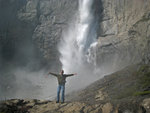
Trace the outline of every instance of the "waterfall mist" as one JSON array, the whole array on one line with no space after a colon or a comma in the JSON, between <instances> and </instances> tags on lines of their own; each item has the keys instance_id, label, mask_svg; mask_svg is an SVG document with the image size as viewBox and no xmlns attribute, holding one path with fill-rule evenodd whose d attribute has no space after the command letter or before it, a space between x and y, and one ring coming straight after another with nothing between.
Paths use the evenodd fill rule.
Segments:
<instances>
[{"instance_id":1,"label":"waterfall mist","mask_svg":"<svg viewBox=\"0 0 150 113\"><path fill-rule=\"evenodd\" d=\"M55 62L47 62L48 60L43 59L42 52L37 47L33 38L33 33L36 26L33 24L18 20L17 14L18 12L17 6L21 7L25 6L27 2L15 1L13 2L11 0L2 2L4 3L0 5L6 6L0 12L4 16L0 18L1 25L0 30L0 70L0 100L15 98L30 98L47 99L51 99L55 98L56 94L57 86L57 79L50 75L47 79L45 77L49 70L57 74L59 66L56 66ZM92 8L94 1L90 0L79 0L79 8L76 15L75 15L67 28L63 31L62 35L62 39L58 46L58 49L61 55L60 60L62 64L62 67L65 71L65 73L77 73L76 77L71 77L67 79L67 83L70 85L66 85L68 89L67 92L73 91L86 86L99 78L100 73L96 74L99 70L97 72L96 59L96 53L97 39L96 41L97 35L97 20L94 16L94 11ZM39 41L43 46L43 36ZM56 48L50 48L55 51ZM51 33L49 30L48 37ZM49 55L53 54L53 50ZM35 21L35 25L37 24Z\"/></svg>"},{"instance_id":2,"label":"waterfall mist","mask_svg":"<svg viewBox=\"0 0 150 113\"><path fill-rule=\"evenodd\" d=\"M49 78L45 78L46 73L47 75L48 64L43 57L41 53L37 47L36 47L34 42L32 39L33 32L35 28L36 27L32 24L28 23L18 20L17 13L18 15L18 10L26 5L27 1L23 0L14 0L16 1L10 0L0 0L0 32L0 100L16 98L51 98L53 95L53 99L56 91L54 85L57 85L57 83L52 81L54 81L54 77Z\"/></svg>"},{"instance_id":3,"label":"waterfall mist","mask_svg":"<svg viewBox=\"0 0 150 113\"><path fill-rule=\"evenodd\" d=\"M62 69L64 69L65 73L76 73L78 74L74 77L70 77L69 84L67 87L69 87L69 89L74 90L85 87L87 85L91 83L99 78L96 73L96 50L95 48L97 44L96 40L97 36L97 21L93 14L94 12L92 9L93 0L79 0L79 6L78 13L77 13L72 21L69 26L68 29L63 32L61 43L59 45L59 51L61 55L60 60L62 64Z\"/></svg>"}]
</instances>

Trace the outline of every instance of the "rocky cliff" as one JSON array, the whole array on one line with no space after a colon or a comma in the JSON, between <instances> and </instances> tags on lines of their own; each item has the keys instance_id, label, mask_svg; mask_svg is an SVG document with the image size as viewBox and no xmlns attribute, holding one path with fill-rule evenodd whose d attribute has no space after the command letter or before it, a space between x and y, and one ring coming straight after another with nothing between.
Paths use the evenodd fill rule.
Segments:
<instances>
[{"instance_id":1,"label":"rocky cliff","mask_svg":"<svg viewBox=\"0 0 150 113\"><path fill-rule=\"evenodd\" d=\"M148 52L150 45L149 47L150 33L149 35L150 29L149 27L150 23L150 9L149 4L150 6L150 1L148 0L143 1L135 0L111 0L113 1L106 0L102 0L103 11L102 14L98 15L102 15L102 19L99 24L101 27L99 34L97 50L97 65L107 65L106 68L108 65L108 69L117 68L122 67L126 65L141 61L143 58L146 63L150 62L149 61L149 52Z\"/></svg>"},{"instance_id":2,"label":"rocky cliff","mask_svg":"<svg viewBox=\"0 0 150 113\"><path fill-rule=\"evenodd\" d=\"M24 7L19 10L18 14L18 18L22 21L24 21L30 23L37 21L36 25L33 32L32 37L33 41L34 41L41 52L43 57L49 62L52 62L49 64L54 64L57 66L61 65L60 64L59 59L59 54L57 48L59 42L62 34L62 30L65 29L65 28L74 16L75 15L77 10L78 2L73 0L60 0L62 1L54 0L31 0L33 1L28 1Z\"/></svg>"},{"instance_id":3,"label":"rocky cliff","mask_svg":"<svg viewBox=\"0 0 150 113\"><path fill-rule=\"evenodd\" d=\"M5 61L10 59L15 60L8 57L13 55L16 59L16 53L20 57L22 53L26 48L32 48L29 53L24 54L24 59L29 59L26 57L37 56L41 56L38 60L42 57L52 64L56 64L52 66L56 67L55 68L61 65L59 61L59 54L57 46L60 41L63 30L68 27L69 22L75 18L77 14L78 4L78 0L61 0L61 2L57 0L28 0L18 1L9 0L7 1L1 0L1 24L2 24L1 29L1 45L2 60L6 59ZM148 0L143 1L135 0L130 1L128 0L115 0L111 1L107 0L95 0L92 7L94 11L94 15L98 22L97 32L98 34L98 44L96 48L96 58L97 66L103 68L103 67L114 68L111 70L115 70L119 68L135 62L141 61L143 58L147 63L149 60L149 19L150 7L149 9L150 1ZM16 46L21 45L21 48L25 47L19 51ZM36 49L36 56L32 55L32 52ZM9 42L5 40L13 40ZM15 40L15 44L11 43ZM10 35L13 38L9 39ZM25 38L19 38L23 36Z\"/></svg>"},{"instance_id":4,"label":"rocky cliff","mask_svg":"<svg viewBox=\"0 0 150 113\"><path fill-rule=\"evenodd\" d=\"M12 61L17 61L14 59L19 59L21 58L20 64L22 64L32 62L36 62L31 60L36 59L36 57L41 56L40 58L37 58L37 61L42 59L42 58L46 59L47 62L44 64L50 64L49 66L55 62L55 65L58 66L60 65L59 58L59 54L57 49L57 45L60 39L62 33L62 29L64 29L68 24L68 23L71 19L76 13L78 4L78 1L70 0L60 0L62 1L54 0L25 0L19 1L21 0L15 0L17 1L12 0L4 1L6 0L1 0L0 3L1 7L0 13L1 15L0 19L1 25L0 29L1 37L1 46L0 48L2 56L1 57L1 61L4 61L4 64L7 60ZM29 58L34 57L31 59ZM28 50L28 52L25 51Z\"/></svg>"}]
</instances>

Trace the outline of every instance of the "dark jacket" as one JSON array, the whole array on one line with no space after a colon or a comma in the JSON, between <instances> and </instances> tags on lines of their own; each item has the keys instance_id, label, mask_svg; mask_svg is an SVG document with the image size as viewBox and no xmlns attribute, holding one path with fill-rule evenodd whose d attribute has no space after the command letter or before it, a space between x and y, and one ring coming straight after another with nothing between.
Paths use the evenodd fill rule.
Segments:
<instances>
[{"instance_id":1,"label":"dark jacket","mask_svg":"<svg viewBox=\"0 0 150 113\"><path fill-rule=\"evenodd\" d=\"M62 74L64 75L52 73L50 71L49 75L50 74L57 77L58 83L60 85L65 85L66 81L66 77L73 76L75 74Z\"/></svg>"}]
</instances>

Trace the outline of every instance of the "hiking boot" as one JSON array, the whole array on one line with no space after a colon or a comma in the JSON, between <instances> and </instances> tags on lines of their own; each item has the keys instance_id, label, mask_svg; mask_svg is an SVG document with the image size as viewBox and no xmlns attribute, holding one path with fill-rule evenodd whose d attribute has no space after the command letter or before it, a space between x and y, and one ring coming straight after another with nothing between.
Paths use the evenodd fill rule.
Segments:
<instances>
[{"instance_id":1,"label":"hiking boot","mask_svg":"<svg viewBox=\"0 0 150 113\"><path fill-rule=\"evenodd\" d=\"M56 101L56 103L59 103L59 101Z\"/></svg>"},{"instance_id":2,"label":"hiking boot","mask_svg":"<svg viewBox=\"0 0 150 113\"><path fill-rule=\"evenodd\" d=\"M62 105L64 102L61 102Z\"/></svg>"}]
</instances>

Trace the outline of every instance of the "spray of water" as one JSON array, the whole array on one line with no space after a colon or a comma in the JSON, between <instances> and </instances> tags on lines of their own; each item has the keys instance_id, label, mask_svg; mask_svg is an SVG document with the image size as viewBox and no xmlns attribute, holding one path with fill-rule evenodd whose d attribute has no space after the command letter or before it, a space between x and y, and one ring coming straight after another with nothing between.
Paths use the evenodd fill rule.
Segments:
<instances>
[{"instance_id":1,"label":"spray of water","mask_svg":"<svg viewBox=\"0 0 150 113\"><path fill-rule=\"evenodd\" d=\"M96 47L97 43L96 42L96 36L97 38L96 31L96 22L94 17L92 8L93 0L79 0L79 6L78 13L75 18L70 24L70 25L66 31L65 30L62 36L62 40L59 46L59 51L61 54L60 60L62 64L62 67L66 73L70 73L75 72L79 75L75 77L70 79L69 82L69 87L71 87L76 89L78 87L79 84L79 87L83 87L97 79L93 75L96 64L95 59L96 59L94 53L90 53L95 51L91 51L91 50ZM78 80L78 85L76 83ZM76 86L75 88L74 84L73 86L74 83Z\"/></svg>"},{"instance_id":2,"label":"spray of water","mask_svg":"<svg viewBox=\"0 0 150 113\"><path fill-rule=\"evenodd\" d=\"M66 90L69 91L69 92L79 88L83 87L97 79L93 76L93 72L95 65L96 67L95 58L95 52L93 51L96 45L96 28L95 19L92 12L93 12L91 7L92 7L93 0L79 0L79 6L78 13L74 18L70 24L67 30L63 33L62 37L63 37L61 42L59 46L59 50L61 54L60 60L62 63L63 69L64 69L66 73L72 73L76 72L78 75L75 77L71 77L69 81L68 79L69 85L66 86L71 90ZM18 62L18 58L20 60L21 64L25 62L28 62L28 59L24 59L22 55L22 52L28 54L24 57L27 58L31 57L29 58L31 64L24 66L24 68L19 66L14 67L13 63L9 63L3 73L1 73L0 72L1 76L0 92L2 92L0 95L0 100L16 98L27 98L50 99L55 98L56 94L56 90L57 82L55 77L51 76L48 78L43 77L47 74L47 70L40 69L42 70L38 71L31 71L33 66L37 65L37 69L40 64L38 61L40 59L35 59L33 51L35 51L31 49L30 43L25 43L25 47L17 45L17 51L19 51L15 58L14 62ZM2 63L0 63L0 66L4 67ZM29 51L27 53L27 50L31 50ZM21 52L21 56L20 55Z\"/></svg>"}]
</instances>

